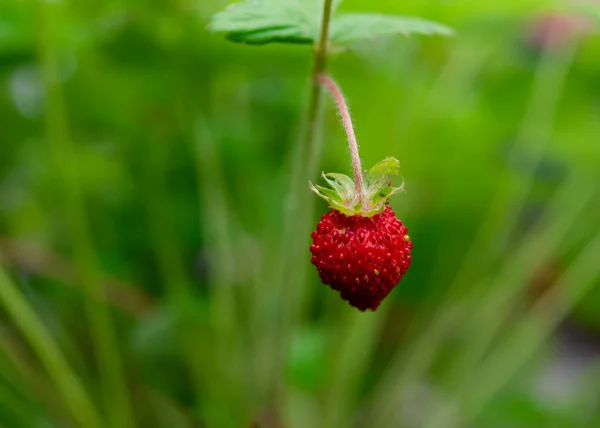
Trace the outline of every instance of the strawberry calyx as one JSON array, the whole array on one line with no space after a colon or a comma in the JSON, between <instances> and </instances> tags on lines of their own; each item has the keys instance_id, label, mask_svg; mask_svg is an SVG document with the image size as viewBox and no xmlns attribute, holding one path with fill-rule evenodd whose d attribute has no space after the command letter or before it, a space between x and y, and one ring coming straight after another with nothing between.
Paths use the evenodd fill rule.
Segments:
<instances>
[{"instance_id":1,"label":"strawberry calyx","mask_svg":"<svg viewBox=\"0 0 600 428\"><path fill-rule=\"evenodd\" d=\"M371 217L383 211L392 195L400 193L404 190L404 182L398 187L392 187L392 178L399 174L400 168L399 161L393 157L388 157L371 168L364 176L362 188L357 188L355 181L347 175L336 173L322 173L323 178L329 184L330 188L315 185L309 182L311 190L328 202L330 207L348 216L358 215L364 217Z\"/></svg>"}]
</instances>

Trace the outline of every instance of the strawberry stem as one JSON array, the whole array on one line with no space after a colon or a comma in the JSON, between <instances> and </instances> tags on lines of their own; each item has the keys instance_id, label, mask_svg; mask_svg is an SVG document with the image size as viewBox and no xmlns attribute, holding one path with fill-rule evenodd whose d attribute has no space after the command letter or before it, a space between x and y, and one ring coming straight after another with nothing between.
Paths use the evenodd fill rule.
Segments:
<instances>
[{"instance_id":1,"label":"strawberry stem","mask_svg":"<svg viewBox=\"0 0 600 428\"><path fill-rule=\"evenodd\" d=\"M331 77L324 73L320 73L316 75L316 80L327 88L332 95L335 101L342 119L343 125L346 131L352 162L354 177L355 193L358 199L357 203L363 204L364 200L364 192L362 172L361 162L359 154L357 141L354 131L352 122L347 104L339 87Z\"/></svg>"}]
</instances>

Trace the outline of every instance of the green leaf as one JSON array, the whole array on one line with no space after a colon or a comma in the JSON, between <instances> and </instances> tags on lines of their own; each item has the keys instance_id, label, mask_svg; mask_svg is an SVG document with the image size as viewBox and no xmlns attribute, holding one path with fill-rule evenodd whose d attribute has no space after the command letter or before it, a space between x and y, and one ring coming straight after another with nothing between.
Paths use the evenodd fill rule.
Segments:
<instances>
[{"instance_id":1,"label":"green leaf","mask_svg":"<svg viewBox=\"0 0 600 428\"><path fill-rule=\"evenodd\" d=\"M438 23L415 17L386 15L381 14L361 13L348 13L335 17L332 24L332 30L331 39L334 44L343 45L363 40L367 40L390 35L399 34L407 36L412 34L449 36L453 34L453 30L446 26Z\"/></svg>"},{"instance_id":2,"label":"green leaf","mask_svg":"<svg viewBox=\"0 0 600 428\"><path fill-rule=\"evenodd\" d=\"M224 10L214 15L208 27L209 31L226 33L228 39L235 42L259 45L270 43L313 44L318 38L324 0L246 0L230 5ZM331 39L334 44L342 45L362 40L395 34L452 35L452 30L444 25L418 18L375 14L351 13L333 17ZM334 12L342 0L333 0Z\"/></svg>"},{"instance_id":3,"label":"green leaf","mask_svg":"<svg viewBox=\"0 0 600 428\"><path fill-rule=\"evenodd\" d=\"M209 31L226 33L228 39L235 42L259 45L270 43L313 44L318 36L323 5L323 0L246 0L231 5L224 10L214 15L208 27ZM333 3L334 9L342 0L338 0Z\"/></svg>"},{"instance_id":4,"label":"green leaf","mask_svg":"<svg viewBox=\"0 0 600 428\"><path fill-rule=\"evenodd\" d=\"M275 42L302 44L312 43L316 29L315 24L316 17L310 17L303 13L298 2L290 0L277 1L273 0L247 0L243 2L232 4L222 11L214 15L208 27L209 31L226 33L228 39L236 42L254 44L263 44Z\"/></svg>"},{"instance_id":5,"label":"green leaf","mask_svg":"<svg viewBox=\"0 0 600 428\"><path fill-rule=\"evenodd\" d=\"M312 44L313 42L312 38L307 37L305 33L297 28L292 27L267 28L255 31L239 32L231 32L226 35L227 39L234 42L256 45L261 45L271 43L308 44Z\"/></svg>"}]
</instances>

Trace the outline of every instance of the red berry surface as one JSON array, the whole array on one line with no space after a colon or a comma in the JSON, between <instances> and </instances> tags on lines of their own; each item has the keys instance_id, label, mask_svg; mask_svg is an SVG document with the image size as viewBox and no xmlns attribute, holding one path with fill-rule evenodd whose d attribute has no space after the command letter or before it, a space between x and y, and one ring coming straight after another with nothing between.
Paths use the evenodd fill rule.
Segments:
<instances>
[{"instance_id":1,"label":"red berry surface","mask_svg":"<svg viewBox=\"0 0 600 428\"><path fill-rule=\"evenodd\" d=\"M376 310L382 301L399 282L410 266L412 244L407 234L407 229L395 215L391 207L387 206L384 211L371 217L364 217L359 215L347 216L334 209L323 216L311 236L313 241L310 250L312 254L311 263L317 268L321 281L340 293L341 297L355 307L363 311L368 309Z\"/></svg>"}]
</instances>

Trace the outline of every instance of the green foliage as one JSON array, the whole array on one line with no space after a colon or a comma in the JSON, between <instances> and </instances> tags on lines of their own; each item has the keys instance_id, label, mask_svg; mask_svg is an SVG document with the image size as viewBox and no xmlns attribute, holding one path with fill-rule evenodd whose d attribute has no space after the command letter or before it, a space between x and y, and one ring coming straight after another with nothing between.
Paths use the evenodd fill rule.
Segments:
<instances>
[{"instance_id":1,"label":"green foliage","mask_svg":"<svg viewBox=\"0 0 600 428\"><path fill-rule=\"evenodd\" d=\"M311 44L316 42L320 26L320 8L322 1L316 0L305 1L291 0L245 0L247 1L232 4L223 11L214 15L208 28L212 31L226 33L228 39L235 42L260 45L270 43ZM336 45L342 46L364 40L369 40L379 37L400 34L407 36L412 34L433 35L452 35L452 30L446 26L419 18L378 14L355 13L335 14L332 20L331 41ZM334 2L334 9L338 2Z\"/></svg>"},{"instance_id":2,"label":"green foliage","mask_svg":"<svg viewBox=\"0 0 600 428\"><path fill-rule=\"evenodd\" d=\"M224 4L223 0L102 2L0 0L0 356L0 427L119 426L114 416L128 411L119 397L128 397L136 428L244 427L331 428L448 428L450 421L460 428L600 427L600 363L588 346L600 337L600 227L598 223L600 166L598 85L600 42L594 34L576 39L561 25L562 43L543 50L533 32L547 12L574 12L576 3L545 0L394 2L379 0L345 0L336 17L368 10L391 16L423 16L452 26L460 36L450 42L444 38L380 38L353 47L357 53L330 58L329 67L351 104L365 166L391 155L400 160L407 191L390 202L415 243L411 271L375 313L356 312L320 282L310 263L309 233L284 239L287 211L301 198L290 190L290 163L298 151L311 65L309 50L276 45L263 49L239 49L206 32L205 25ZM315 168L343 173L326 177L352 188L345 137L332 107L323 116L323 150ZM301 170L298 186L319 212L288 219L314 227L326 206L308 191L306 183L321 177ZM100 340L114 350L123 368L121 380L103 366L115 360L100 354ZM298 0L316 23L321 3ZM107 342L101 317L108 314L117 334ZM91 271L98 286L89 294L82 279ZM393 163L370 174L381 178L397 169ZM49 15L56 25L42 25ZM280 264L285 254L293 266Z\"/></svg>"},{"instance_id":3,"label":"green foliage","mask_svg":"<svg viewBox=\"0 0 600 428\"><path fill-rule=\"evenodd\" d=\"M247 0L243 2L231 4L223 11L214 15L208 28L212 31L226 33L229 39L236 42L252 44L264 44L274 42L302 44L308 44L313 43L318 33L318 16L306 14L306 8L302 7L303 2L289 1L261 1Z\"/></svg>"},{"instance_id":4,"label":"green foliage","mask_svg":"<svg viewBox=\"0 0 600 428\"><path fill-rule=\"evenodd\" d=\"M375 38L400 34L405 36L409 36L413 34L422 35L435 35L450 36L454 32L447 26L420 18L412 17L365 13L349 13L347 14L341 14L333 19L331 39L333 43L337 45L347 45L356 42L375 39Z\"/></svg>"}]
</instances>

